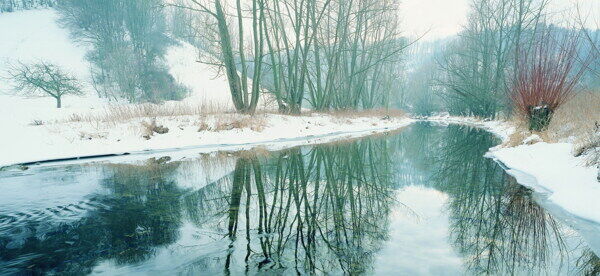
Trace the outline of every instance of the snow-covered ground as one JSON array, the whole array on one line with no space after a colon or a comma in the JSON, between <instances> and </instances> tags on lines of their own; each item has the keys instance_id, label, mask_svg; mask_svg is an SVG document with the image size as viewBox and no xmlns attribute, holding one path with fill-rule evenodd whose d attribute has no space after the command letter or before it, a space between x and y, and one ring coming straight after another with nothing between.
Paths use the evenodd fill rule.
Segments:
<instances>
[{"instance_id":1,"label":"snow-covered ground","mask_svg":"<svg viewBox=\"0 0 600 276\"><path fill-rule=\"evenodd\" d=\"M600 222L600 183L597 179L598 168L582 166L583 160L572 155L572 144L566 143L547 143L541 142L531 145L525 145L509 148L498 148L491 151L490 156L502 162L509 168L508 173L516 177L518 182L541 192L549 193L549 200L562 207L569 212L586 219Z\"/></svg>"},{"instance_id":2,"label":"snow-covered ground","mask_svg":"<svg viewBox=\"0 0 600 276\"><path fill-rule=\"evenodd\" d=\"M53 9L42 9L40 10L29 10L0 14L0 128L4 134L18 130L14 128L26 125L35 120L52 121L66 119L74 113L78 114L100 112L112 105L121 104L98 98L91 85L90 64L85 57L90 48L86 44L76 42L72 39L68 30L62 27L59 23L60 15ZM196 62L198 55L194 47L186 43L180 43L168 49L165 59L171 73L177 81L190 88L191 92L189 97L184 100L189 104L194 105L215 106L226 109L231 106L228 86L224 76L217 76L209 65ZM51 98L25 98L15 95L12 82L7 76L7 71L11 66L20 63L32 63L39 61L46 61L57 65L79 79L83 84L85 95L80 97L76 96L63 96L63 107L60 111L55 108L55 100Z\"/></svg>"},{"instance_id":3,"label":"snow-covered ground","mask_svg":"<svg viewBox=\"0 0 600 276\"><path fill-rule=\"evenodd\" d=\"M210 129L199 131L199 116L160 117L156 119L157 124L170 128L167 134L156 134L149 139L143 138L144 130L143 122L150 123L149 119L142 118L120 123L80 122L67 122L36 126L24 126L13 134L0 136L0 145L10 145L2 147L0 155L0 167L19 163L94 155L132 153L148 151L173 150L194 148L206 151L245 149L257 146L272 147L282 144L292 146L326 142L394 130L410 124L413 120L408 118L392 118L384 120L379 117L340 118L322 114L301 116L288 116L272 114L265 114L251 117L234 114L206 115L202 120L207 122ZM216 131L209 130L221 121L228 122L253 121L262 121L260 129L251 130L252 126L236 128L230 127Z\"/></svg>"},{"instance_id":4,"label":"snow-covered ground","mask_svg":"<svg viewBox=\"0 0 600 276\"><path fill-rule=\"evenodd\" d=\"M528 144L538 139L525 139L531 141L515 147L506 147L498 146L490 149L487 156L500 162L507 167L507 172L515 177L520 184L531 188L538 192L548 195L548 200L572 214L582 218L600 223L600 183L597 179L598 168L585 166L585 161L583 157L573 157L573 145L569 143L549 143L541 142ZM441 116L434 116L427 120L443 123L450 123L467 124L483 128L497 135L505 141L517 129L508 122L496 121L485 121L472 118Z\"/></svg>"}]
</instances>

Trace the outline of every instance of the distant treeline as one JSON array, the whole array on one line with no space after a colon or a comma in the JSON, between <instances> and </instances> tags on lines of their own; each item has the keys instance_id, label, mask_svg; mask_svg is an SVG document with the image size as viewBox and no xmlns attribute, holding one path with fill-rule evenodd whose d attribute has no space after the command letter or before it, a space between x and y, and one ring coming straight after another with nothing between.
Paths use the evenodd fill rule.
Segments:
<instances>
[{"instance_id":1,"label":"distant treeline","mask_svg":"<svg viewBox=\"0 0 600 276\"><path fill-rule=\"evenodd\" d=\"M12 12L20 10L25 10L39 8L51 7L56 6L57 0L0 0L0 13L8 12Z\"/></svg>"},{"instance_id":2,"label":"distant treeline","mask_svg":"<svg viewBox=\"0 0 600 276\"><path fill-rule=\"evenodd\" d=\"M554 101L554 94L559 94L562 102L567 97L560 94L569 90L568 82L575 76L577 88L596 89L600 86L598 55L600 32L581 28L576 17L572 19L572 27L568 28L552 25L552 14L548 11L549 0L471 0L471 9L468 16L468 22L457 36L431 43L422 44L420 49L412 49L414 56L407 57L413 61L412 70L406 74L406 85L403 95L407 99L400 107L421 115L429 115L435 112L448 112L453 115L492 118L509 115L518 104L512 96L517 92L516 82L527 74L531 78L538 78L540 87L535 88L530 97L541 97L531 105L543 105ZM529 68L536 63L539 68ZM525 84L534 82L528 79ZM566 87L560 87L549 88L555 85Z\"/></svg>"}]
</instances>

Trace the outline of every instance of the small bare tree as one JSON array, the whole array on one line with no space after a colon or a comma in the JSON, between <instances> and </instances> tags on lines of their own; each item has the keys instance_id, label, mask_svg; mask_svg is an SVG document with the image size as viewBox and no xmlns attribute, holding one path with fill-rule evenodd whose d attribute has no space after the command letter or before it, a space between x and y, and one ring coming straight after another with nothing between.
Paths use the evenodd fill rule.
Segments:
<instances>
[{"instance_id":1,"label":"small bare tree","mask_svg":"<svg viewBox=\"0 0 600 276\"><path fill-rule=\"evenodd\" d=\"M14 88L23 95L32 96L49 96L55 98L57 103L57 108L61 108L62 95L82 95L83 93L80 82L74 77L64 71L56 65L44 62L37 62L39 63L29 64L20 63L12 67L8 71L9 77L15 84Z\"/></svg>"}]
</instances>

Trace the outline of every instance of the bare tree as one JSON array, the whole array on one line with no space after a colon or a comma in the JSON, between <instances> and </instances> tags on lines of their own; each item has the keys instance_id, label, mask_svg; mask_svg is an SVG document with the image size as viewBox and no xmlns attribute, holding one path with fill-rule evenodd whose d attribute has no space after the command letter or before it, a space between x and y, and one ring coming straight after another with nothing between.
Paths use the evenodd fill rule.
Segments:
<instances>
[{"instance_id":1,"label":"bare tree","mask_svg":"<svg viewBox=\"0 0 600 276\"><path fill-rule=\"evenodd\" d=\"M548 0L473 0L467 26L449 48L446 57L439 63L445 73L440 82L446 87L443 96L450 112L459 115L487 117L493 118L508 105L506 99L510 77L514 75L514 69L518 64L518 56L522 48L529 48L531 39L535 34L540 22L544 15Z\"/></svg>"},{"instance_id":2,"label":"bare tree","mask_svg":"<svg viewBox=\"0 0 600 276\"><path fill-rule=\"evenodd\" d=\"M580 27L584 35L584 39L587 41L590 51L593 56L588 68L590 73L594 75L596 79L600 79L600 19L594 17L590 23L588 20L582 13L581 7L577 5L577 11L576 22ZM586 27L589 26L595 25L595 32Z\"/></svg>"},{"instance_id":3,"label":"bare tree","mask_svg":"<svg viewBox=\"0 0 600 276\"><path fill-rule=\"evenodd\" d=\"M36 96L49 96L55 99L57 104L57 108L61 108L62 96L67 95L82 95L83 93L81 84L75 77L65 72L56 65L45 62L37 62L39 63L29 64L20 63L10 68L8 72L9 76L15 84L14 88L23 95Z\"/></svg>"},{"instance_id":4,"label":"bare tree","mask_svg":"<svg viewBox=\"0 0 600 276\"><path fill-rule=\"evenodd\" d=\"M200 62L215 65L220 69L224 70L227 77L233 104L237 111L244 113L253 114L257 106L261 90L260 84L262 73L266 31L265 0L240 0L230 1L214 0L210 1L197 0L179 1L169 5L197 13L197 20L191 23L194 30L192 33L197 34L202 42L201 49L201 58Z\"/></svg>"},{"instance_id":5,"label":"bare tree","mask_svg":"<svg viewBox=\"0 0 600 276\"><path fill-rule=\"evenodd\" d=\"M196 47L201 48L203 62L219 66L227 75L234 105L239 112L253 113L259 96L264 91L271 93L277 101L281 113L299 113L306 102L315 110L369 108L387 106L393 90L399 86L394 84L400 68L398 64L400 53L408 44L400 37L397 10L398 0L315 0L297 1L247 0L225 1L181 0L170 5L201 13L205 16L203 22L197 22L196 30L188 33L203 35L204 44Z\"/></svg>"}]
</instances>

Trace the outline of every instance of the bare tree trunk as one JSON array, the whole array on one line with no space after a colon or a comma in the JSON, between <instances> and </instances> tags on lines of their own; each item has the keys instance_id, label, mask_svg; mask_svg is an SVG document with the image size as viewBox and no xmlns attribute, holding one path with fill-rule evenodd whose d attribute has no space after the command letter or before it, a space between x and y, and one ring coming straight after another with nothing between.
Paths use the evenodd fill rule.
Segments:
<instances>
[{"instance_id":1,"label":"bare tree trunk","mask_svg":"<svg viewBox=\"0 0 600 276\"><path fill-rule=\"evenodd\" d=\"M215 0L215 17L217 21L219 33L219 40L223 61L225 65L228 80L233 102L236 110L243 110L245 107L242 98L242 90L240 82L240 78L237 72L233 51L231 43L231 39L225 16L225 14L220 0Z\"/></svg>"}]
</instances>

